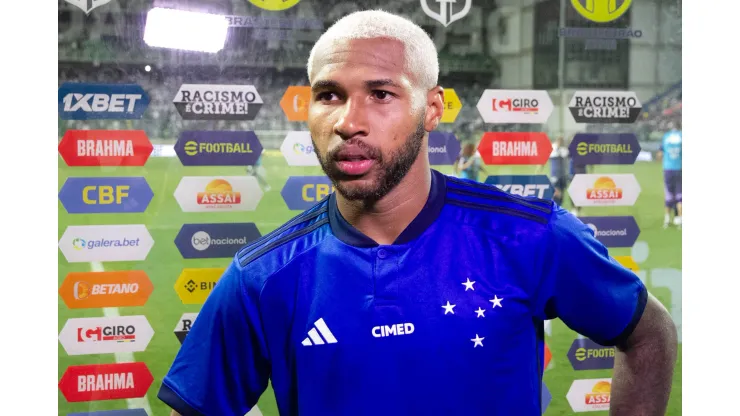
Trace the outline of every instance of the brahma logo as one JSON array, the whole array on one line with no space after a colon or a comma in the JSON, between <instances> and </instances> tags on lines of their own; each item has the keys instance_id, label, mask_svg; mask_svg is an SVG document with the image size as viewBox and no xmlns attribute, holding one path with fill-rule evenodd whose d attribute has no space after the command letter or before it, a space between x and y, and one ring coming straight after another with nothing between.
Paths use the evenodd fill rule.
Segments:
<instances>
[{"instance_id":1,"label":"brahma logo","mask_svg":"<svg viewBox=\"0 0 740 416\"><path fill-rule=\"evenodd\" d=\"M613 201L622 199L622 189L618 188L613 180L609 177L600 177L595 182L592 188L587 189L587 198L591 200L606 201Z\"/></svg>"},{"instance_id":2,"label":"brahma logo","mask_svg":"<svg viewBox=\"0 0 740 416\"><path fill-rule=\"evenodd\" d=\"M135 398L145 396L153 381L152 375L144 362L128 362L124 363L69 366L59 382L59 388L68 402L81 402Z\"/></svg>"},{"instance_id":3,"label":"brahma logo","mask_svg":"<svg viewBox=\"0 0 740 416\"><path fill-rule=\"evenodd\" d=\"M568 193L576 206L601 206L605 205L622 206L630 206L634 205L641 191L634 174L612 174L608 175L590 174L577 174L574 177L568 189Z\"/></svg>"},{"instance_id":4,"label":"brahma logo","mask_svg":"<svg viewBox=\"0 0 740 416\"><path fill-rule=\"evenodd\" d=\"M201 177L186 177L182 178L174 194L176 199L184 212L242 211L254 211L264 194L254 176Z\"/></svg>"},{"instance_id":5,"label":"brahma logo","mask_svg":"<svg viewBox=\"0 0 740 416\"><path fill-rule=\"evenodd\" d=\"M477 109L486 123L513 123L538 124L545 123L549 117L553 109L553 105L548 93L543 90L500 90L486 89L477 104Z\"/></svg>"},{"instance_id":6,"label":"brahma logo","mask_svg":"<svg viewBox=\"0 0 740 416\"><path fill-rule=\"evenodd\" d=\"M479 144L478 149L484 162L489 165L541 165L546 163L552 148L551 144L546 134L541 132L487 132L483 136Z\"/></svg>"},{"instance_id":7,"label":"brahma logo","mask_svg":"<svg viewBox=\"0 0 740 416\"><path fill-rule=\"evenodd\" d=\"M571 386L566 396L571 407L574 412L586 412L604 410L608 410L610 405L611 387L612 380L608 378L606 379L591 379L575 380Z\"/></svg>"},{"instance_id":8,"label":"brahma logo","mask_svg":"<svg viewBox=\"0 0 740 416\"><path fill-rule=\"evenodd\" d=\"M145 350L154 332L144 315L136 316L99 317L91 318L77 318L69 319L59 335L59 341L69 355L81 355L126 352L140 352Z\"/></svg>"},{"instance_id":9,"label":"brahma logo","mask_svg":"<svg viewBox=\"0 0 740 416\"><path fill-rule=\"evenodd\" d=\"M67 130L58 146L58 152L68 166L143 166L146 162L153 150L153 146L143 130Z\"/></svg>"}]
</instances>

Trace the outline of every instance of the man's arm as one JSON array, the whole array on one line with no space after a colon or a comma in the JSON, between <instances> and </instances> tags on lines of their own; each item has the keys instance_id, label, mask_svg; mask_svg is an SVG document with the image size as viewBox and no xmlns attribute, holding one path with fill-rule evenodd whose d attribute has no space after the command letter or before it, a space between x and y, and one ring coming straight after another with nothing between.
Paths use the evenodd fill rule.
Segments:
<instances>
[{"instance_id":1,"label":"man's arm","mask_svg":"<svg viewBox=\"0 0 740 416\"><path fill-rule=\"evenodd\" d=\"M649 295L647 304L638 325L624 343L617 345L616 352L610 404L610 416L642 416L665 415L672 384L673 375L677 354L677 334L675 325L668 311L655 297Z\"/></svg>"}]
</instances>

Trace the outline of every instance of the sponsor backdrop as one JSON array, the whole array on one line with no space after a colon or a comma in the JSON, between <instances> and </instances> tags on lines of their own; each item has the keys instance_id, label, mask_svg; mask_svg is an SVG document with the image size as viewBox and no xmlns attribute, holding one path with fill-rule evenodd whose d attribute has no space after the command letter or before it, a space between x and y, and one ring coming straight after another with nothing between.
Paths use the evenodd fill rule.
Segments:
<instances>
[{"instance_id":1,"label":"sponsor backdrop","mask_svg":"<svg viewBox=\"0 0 740 416\"><path fill-rule=\"evenodd\" d=\"M141 416L170 413L155 397L162 378L197 317L198 312L236 252L333 193L335 187L322 172L307 125L311 92L304 70L306 53L291 50L281 59L271 55L280 43L301 42L304 34L321 29L341 15L329 10L317 19L307 10L336 3L310 0L251 0L238 8L250 17L228 16L235 43L252 44L248 39L267 39L269 47L253 46L255 75L249 75L247 60L227 54L198 58L211 69L190 69L180 72L154 71L164 82L148 75L150 68L117 79L104 60L100 69L84 71L72 65L74 76L61 72L58 92L59 132L59 279L60 415ZM570 91L559 116L547 89L511 88L491 80L490 73L501 75L496 55L508 48L500 39L487 46L473 32L486 21L518 27L510 16L483 2L421 0L391 7L423 25L435 39L440 52L445 104L441 127L429 135L428 157L434 168L452 176L464 144L473 143L485 172L479 181L515 195L550 200L560 191L569 195L571 208L584 208L580 218L621 264L646 278L638 265L648 258L635 207L655 192L651 184L644 193L641 185L646 169L636 165L644 151L631 127L648 116L636 92L615 90L612 85ZM562 326L547 322L542 393L542 414L608 411L615 350L599 345ZM578 126L612 126L612 131L583 132L565 137L569 159L589 169L573 174L563 190L546 171L558 132L547 127L551 117L570 117ZM119 19L129 9L119 0L87 2L65 0L73 22L81 27ZM569 2L569 24L626 28L630 24L620 19L631 3L616 10L590 10L576 0ZM278 415L270 389L250 415ZM608 51L613 40L583 39L580 44ZM680 323L680 279L677 293L666 303ZM283 71L298 74L288 81L273 82ZM376 0L367 7L385 7L388 1ZM112 63L125 63L125 58L113 57ZM139 33L128 25L123 33ZM499 33L501 28L489 28L487 33ZM175 66L195 64L186 59ZM459 43L468 36L470 45Z\"/></svg>"}]
</instances>

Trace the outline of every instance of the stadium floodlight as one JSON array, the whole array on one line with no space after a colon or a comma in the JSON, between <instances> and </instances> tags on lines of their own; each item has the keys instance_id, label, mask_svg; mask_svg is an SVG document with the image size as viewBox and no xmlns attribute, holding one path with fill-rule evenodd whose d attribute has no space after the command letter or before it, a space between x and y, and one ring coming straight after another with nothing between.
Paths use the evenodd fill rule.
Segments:
<instances>
[{"instance_id":1,"label":"stadium floodlight","mask_svg":"<svg viewBox=\"0 0 740 416\"><path fill-rule=\"evenodd\" d=\"M155 7L148 12L144 32L144 40L148 46L194 51L215 53L224 48L229 23L225 16L191 11Z\"/></svg>"}]
</instances>

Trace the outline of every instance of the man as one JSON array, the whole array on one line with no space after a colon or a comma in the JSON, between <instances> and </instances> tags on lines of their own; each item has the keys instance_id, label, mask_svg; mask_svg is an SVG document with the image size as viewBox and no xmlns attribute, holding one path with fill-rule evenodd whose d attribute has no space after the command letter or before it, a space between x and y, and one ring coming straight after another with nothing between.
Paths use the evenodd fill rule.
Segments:
<instances>
[{"instance_id":1,"label":"man","mask_svg":"<svg viewBox=\"0 0 740 416\"><path fill-rule=\"evenodd\" d=\"M459 157L458 157L453 165L453 171L455 175L463 179L467 179L475 181L479 181L480 171L487 175L488 174L483 165L482 161L474 143L466 143L463 148Z\"/></svg>"},{"instance_id":2,"label":"man","mask_svg":"<svg viewBox=\"0 0 740 416\"><path fill-rule=\"evenodd\" d=\"M565 144L562 136L558 136L552 145L552 150L549 157L550 167L550 180L554 189L553 200L558 206L562 205L563 197L568 185L568 165L569 151ZM541 171L541 165L537 171Z\"/></svg>"},{"instance_id":3,"label":"man","mask_svg":"<svg viewBox=\"0 0 740 416\"><path fill-rule=\"evenodd\" d=\"M267 181L266 176L266 171L262 164L262 159L263 155L261 154L253 166L251 165L247 166L246 169L247 175L251 176L255 176L257 180L260 187L266 192L271 190L271 187Z\"/></svg>"},{"instance_id":4,"label":"man","mask_svg":"<svg viewBox=\"0 0 740 416\"><path fill-rule=\"evenodd\" d=\"M543 365L543 320L558 318L580 333L606 345L617 345L611 403L613 415L664 415L676 356L676 329L667 311L646 289L639 278L613 260L584 224L549 201L510 195L494 187L453 178L431 169L427 153L428 133L438 126L444 107L443 88L436 83L439 69L435 45L421 28L403 18L379 11L362 11L341 18L315 43L307 65L311 90L308 124L321 165L337 191L273 232L240 250L202 307L157 396L182 415L242 416L255 405L271 380L281 415L498 415L539 416Z\"/></svg>"},{"instance_id":5,"label":"man","mask_svg":"<svg viewBox=\"0 0 740 416\"><path fill-rule=\"evenodd\" d=\"M668 228L671 221L671 214L676 213L673 219L673 223L680 231L682 224L682 133L675 123L671 122L668 127L668 131L663 136L661 145L657 155L658 161L662 160L664 181L665 203L665 210L663 227Z\"/></svg>"}]
</instances>

